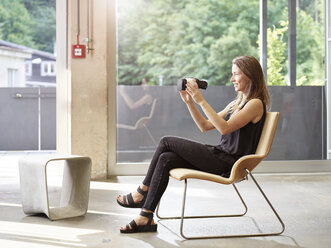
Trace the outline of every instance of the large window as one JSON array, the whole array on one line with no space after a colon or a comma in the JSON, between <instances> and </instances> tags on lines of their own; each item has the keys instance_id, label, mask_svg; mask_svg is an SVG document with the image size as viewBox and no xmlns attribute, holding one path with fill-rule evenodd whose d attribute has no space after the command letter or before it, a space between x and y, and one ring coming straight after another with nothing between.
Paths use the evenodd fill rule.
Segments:
<instances>
[{"instance_id":1,"label":"large window","mask_svg":"<svg viewBox=\"0 0 331 248\"><path fill-rule=\"evenodd\" d=\"M56 57L54 47L56 35L55 30L55 8L56 0L0 0L0 7L0 116L2 116L0 123L0 132L2 135L0 142L0 151L43 150L56 150L56 106Z\"/></svg>"},{"instance_id":2,"label":"large window","mask_svg":"<svg viewBox=\"0 0 331 248\"><path fill-rule=\"evenodd\" d=\"M273 103L273 109L280 111L280 120L273 150L269 158L274 159L299 160L304 159L309 160L326 158L326 128L325 109L326 105L325 96L325 34L324 1L320 0L304 0L300 1L283 0L279 1L267 1L267 20L268 28L267 32L268 56L268 67L267 72L268 84L273 86L282 85L292 87L270 87Z\"/></svg>"},{"instance_id":3,"label":"large window","mask_svg":"<svg viewBox=\"0 0 331 248\"><path fill-rule=\"evenodd\" d=\"M190 0L178 1L160 0L117 1L117 156L117 163L145 162L149 161L160 138L165 135L176 135L193 139L205 143L218 144L220 136L215 130L202 135L191 118L176 89L176 83L179 78L188 76L207 79L210 87L203 93L208 101L217 112L236 96L229 80L231 75L231 61L236 56L246 54L258 57L260 48L259 34L260 30L259 1L207 0L194 1ZM289 32L289 25L293 24L293 16L289 15L290 0L267 1L267 81L272 96L273 106L272 111L279 111L281 116L275 141L269 159L281 160L296 159L324 159L325 153L324 84L324 61L325 55L324 42L324 6L321 0L296 1L294 20L296 25L295 40L294 50L289 49ZM294 71L296 76L295 85L304 87L283 87L291 84L289 78L294 68L289 69L289 64L292 60L289 51L295 51L296 64Z\"/></svg>"}]
</instances>

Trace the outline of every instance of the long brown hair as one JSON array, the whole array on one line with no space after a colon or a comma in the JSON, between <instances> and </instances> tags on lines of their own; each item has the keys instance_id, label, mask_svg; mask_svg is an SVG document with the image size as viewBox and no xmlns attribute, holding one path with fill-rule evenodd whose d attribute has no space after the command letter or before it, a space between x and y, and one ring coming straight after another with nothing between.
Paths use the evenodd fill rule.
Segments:
<instances>
[{"instance_id":1,"label":"long brown hair","mask_svg":"<svg viewBox=\"0 0 331 248\"><path fill-rule=\"evenodd\" d=\"M255 57L251 56L240 56L233 59L232 64L235 64L251 81L248 94L245 102L242 101L243 97L242 92L238 92L236 100L234 100L234 105L230 108L232 113L239 110L246 102L254 98L259 98L266 106L268 110L271 104L270 97L266 84L264 76L263 71L259 62Z\"/></svg>"}]
</instances>

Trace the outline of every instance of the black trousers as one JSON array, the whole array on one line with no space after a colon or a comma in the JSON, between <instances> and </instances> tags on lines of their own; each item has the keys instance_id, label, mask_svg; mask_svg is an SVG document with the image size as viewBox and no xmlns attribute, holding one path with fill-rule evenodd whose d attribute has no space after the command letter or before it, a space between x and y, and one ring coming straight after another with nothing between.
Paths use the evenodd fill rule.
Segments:
<instances>
[{"instance_id":1,"label":"black trousers","mask_svg":"<svg viewBox=\"0 0 331 248\"><path fill-rule=\"evenodd\" d=\"M155 212L156 207L167 187L169 180L169 171L174 168L189 168L220 175L229 174L234 162L229 162L227 155L211 146L206 145L183 138L168 136L162 138L154 154L146 176L143 182L144 185L149 186L147 197L143 208Z\"/></svg>"}]
</instances>

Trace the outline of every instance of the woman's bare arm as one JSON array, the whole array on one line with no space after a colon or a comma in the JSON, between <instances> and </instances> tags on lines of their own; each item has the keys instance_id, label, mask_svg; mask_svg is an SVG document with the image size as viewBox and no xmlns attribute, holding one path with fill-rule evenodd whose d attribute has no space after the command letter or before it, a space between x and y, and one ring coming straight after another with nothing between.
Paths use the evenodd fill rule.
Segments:
<instances>
[{"instance_id":1,"label":"woman's bare arm","mask_svg":"<svg viewBox=\"0 0 331 248\"><path fill-rule=\"evenodd\" d=\"M153 98L150 94L146 94L141 98L138 100L134 102L131 98L131 97L128 96L124 90L121 90L120 93L122 96L124 100L130 109L132 110L142 106L146 104L151 104L153 99Z\"/></svg>"},{"instance_id":2,"label":"woman's bare arm","mask_svg":"<svg viewBox=\"0 0 331 248\"><path fill-rule=\"evenodd\" d=\"M187 92L183 91L180 92L180 93L183 100L186 103L192 118L193 119L195 123L201 131L202 132L207 132L207 131L215 129L215 126L201 114L197 107ZM219 117L224 119L232 103L229 103L227 107L218 113L218 115Z\"/></svg>"},{"instance_id":3,"label":"woman's bare arm","mask_svg":"<svg viewBox=\"0 0 331 248\"><path fill-rule=\"evenodd\" d=\"M263 105L261 100L257 99L251 99L244 107L244 108L239 111L235 114L227 121L226 121L217 114L205 100L199 104L209 120L219 132L223 135L230 133L241 128L250 122L254 123L262 117L263 113Z\"/></svg>"},{"instance_id":4,"label":"woman's bare arm","mask_svg":"<svg viewBox=\"0 0 331 248\"><path fill-rule=\"evenodd\" d=\"M222 111L220 115L216 113L204 98L201 93L197 86L196 82L191 82L187 84L187 92L197 104L199 104L206 116L207 116L208 120L222 135L227 134L239 129L244 126L250 122L255 122L261 118L263 114L263 104L261 100L257 99L253 99L248 102L243 109L237 112L227 121L224 120L224 116L229 108L230 106L228 104L227 108Z\"/></svg>"}]
</instances>

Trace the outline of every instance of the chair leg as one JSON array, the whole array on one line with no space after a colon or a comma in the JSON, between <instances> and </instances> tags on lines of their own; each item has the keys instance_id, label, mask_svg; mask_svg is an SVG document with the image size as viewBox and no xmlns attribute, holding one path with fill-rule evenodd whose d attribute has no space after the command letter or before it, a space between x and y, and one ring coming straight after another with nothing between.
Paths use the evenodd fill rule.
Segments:
<instances>
[{"instance_id":1,"label":"chair leg","mask_svg":"<svg viewBox=\"0 0 331 248\"><path fill-rule=\"evenodd\" d=\"M276 233L270 234L268 235L278 235L284 232L285 228L285 225L277 212L271 203L262 189L250 171L246 169L247 172L250 176L254 182L261 193L268 204L279 221L282 227L282 229L281 231ZM264 235L265 236L269 234Z\"/></svg>"},{"instance_id":2,"label":"chair leg","mask_svg":"<svg viewBox=\"0 0 331 248\"><path fill-rule=\"evenodd\" d=\"M262 189L259 185L256 180L253 176L250 171L246 170L261 193L268 204L279 221L282 227L281 231L277 232L268 233L264 233L242 234L229 235L211 236L186 236L183 231L184 227L184 219L193 218L210 218L215 217L213 218L222 217L233 217L240 216L244 215L247 211L247 207L237 189L234 184L235 189L243 203L245 207L246 211L244 214L240 215L231 215L209 216L184 216L185 210L186 195L187 187L187 179L185 179L184 191L181 217L162 217L160 218L158 213L159 209L159 205L158 205L156 213L157 217L161 219L181 219L180 229L180 233L183 238L186 239L201 239L218 238L222 238L245 237L268 236L278 235L284 232L285 228L285 226L283 222Z\"/></svg>"},{"instance_id":3,"label":"chair leg","mask_svg":"<svg viewBox=\"0 0 331 248\"><path fill-rule=\"evenodd\" d=\"M242 213L227 215L215 215L191 216L185 216L184 219L207 218L211 218L226 217L239 217L244 216L247 212L248 209L246 204L242 197L237 188L234 184L232 184L234 188L244 207L244 212ZM183 217L179 216L165 217L159 215L159 209L161 201L160 201L157 207L156 211L156 215L159 219L163 220L176 219L180 219ZM187 185L187 179L185 179L184 190L184 196L183 200L184 202L182 207L184 210L184 205L186 197Z\"/></svg>"}]
</instances>

